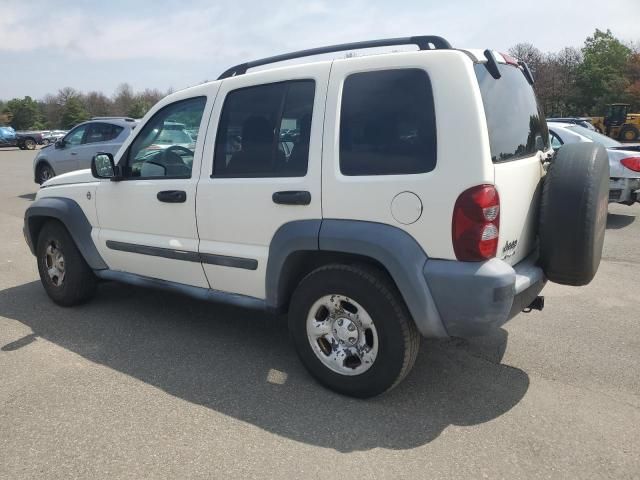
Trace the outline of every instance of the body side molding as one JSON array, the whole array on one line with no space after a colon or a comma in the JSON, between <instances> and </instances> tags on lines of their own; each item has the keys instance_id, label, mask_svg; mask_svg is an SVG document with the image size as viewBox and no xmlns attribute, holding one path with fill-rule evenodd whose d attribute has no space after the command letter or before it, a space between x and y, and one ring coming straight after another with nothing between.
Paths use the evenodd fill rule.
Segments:
<instances>
[{"instance_id":1,"label":"body side molding","mask_svg":"<svg viewBox=\"0 0 640 480\"><path fill-rule=\"evenodd\" d=\"M65 225L83 257L89 266L94 270L102 270L108 268L95 246L91 237L92 227L81 208L74 200L60 197L44 197L33 202L30 207L26 210L24 220L24 234L31 251L35 255L38 231L47 218L55 218Z\"/></svg>"},{"instance_id":2,"label":"body side molding","mask_svg":"<svg viewBox=\"0 0 640 480\"><path fill-rule=\"evenodd\" d=\"M252 270L256 270L258 265L258 261L254 259L204 253L143 245L117 241L107 240L106 243L107 248L114 250L151 256L193 262L198 262L215 265Z\"/></svg>"}]
</instances>

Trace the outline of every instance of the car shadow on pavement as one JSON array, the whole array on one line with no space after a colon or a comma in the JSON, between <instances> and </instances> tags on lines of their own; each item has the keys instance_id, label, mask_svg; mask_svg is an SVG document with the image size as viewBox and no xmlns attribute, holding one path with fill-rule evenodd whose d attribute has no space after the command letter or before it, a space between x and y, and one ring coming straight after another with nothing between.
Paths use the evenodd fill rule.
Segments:
<instances>
[{"instance_id":1,"label":"car shadow on pavement","mask_svg":"<svg viewBox=\"0 0 640 480\"><path fill-rule=\"evenodd\" d=\"M620 229L624 228L628 226L634 222L636 218L634 215L626 215L622 214L608 213L607 220L606 229Z\"/></svg>"},{"instance_id":2,"label":"car shadow on pavement","mask_svg":"<svg viewBox=\"0 0 640 480\"><path fill-rule=\"evenodd\" d=\"M26 194L18 195L19 198L28 200L32 201L35 200L36 194L37 193L28 193Z\"/></svg>"},{"instance_id":3,"label":"car shadow on pavement","mask_svg":"<svg viewBox=\"0 0 640 480\"><path fill-rule=\"evenodd\" d=\"M504 329L497 330L494 335L471 340L424 341L414 369L396 389L382 396L364 401L342 396L322 388L304 370L291 346L284 319L259 312L202 302L168 293L113 283L101 283L97 297L87 304L72 308L58 307L49 300L38 281L0 291L0 315L21 322L32 330L33 334L5 345L0 355L11 355L22 348L29 348L35 336L56 344L89 360L134 377L186 401L198 404L293 440L345 452L376 448L411 449L432 441L449 425L467 426L487 422L506 413L522 399L529 387L529 376L521 370L500 363L506 347L507 333Z\"/></svg>"}]
</instances>

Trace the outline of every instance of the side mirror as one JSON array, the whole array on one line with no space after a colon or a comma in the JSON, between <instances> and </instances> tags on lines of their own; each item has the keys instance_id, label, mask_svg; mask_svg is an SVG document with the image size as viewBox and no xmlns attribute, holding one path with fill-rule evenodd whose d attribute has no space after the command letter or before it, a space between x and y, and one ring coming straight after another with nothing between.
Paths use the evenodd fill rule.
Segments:
<instances>
[{"instance_id":1,"label":"side mirror","mask_svg":"<svg viewBox=\"0 0 640 480\"><path fill-rule=\"evenodd\" d=\"M66 143L64 139L60 139L55 142L55 148L57 149L61 149L65 147L66 145Z\"/></svg>"},{"instance_id":2,"label":"side mirror","mask_svg":"<svg viewBox=\"0 0 640 480\"><path fill-rule=\"evenodd\" d=\"M96 178L117 180L119 179L118 170L114 162L113 155L109 153L98 153L92 158L91 165L91 169L92 175Z\"/></svg>"}]
</instances>

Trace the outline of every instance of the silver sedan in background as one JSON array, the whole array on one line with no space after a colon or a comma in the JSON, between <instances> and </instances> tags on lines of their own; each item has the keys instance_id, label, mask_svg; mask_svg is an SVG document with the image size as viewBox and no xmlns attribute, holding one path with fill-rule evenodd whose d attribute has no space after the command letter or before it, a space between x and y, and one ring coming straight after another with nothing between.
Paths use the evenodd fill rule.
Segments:
<instances>
[{"instance_id":1,"label":"silver sedan in background","mask_svg":"<svg viewBox=\"0 0 640 480\"><path fill-rule=\"evenodd\" d=\"M602 144L608 152L610 168L610 185L609 202L630 205L636 202L640 202L640 144L623 144L597 132L578 125L549 121L548 125L550 136L550 143L554 150L561 148L563 144L583 142L597 142Z\"/></svg>"}]
</instances>

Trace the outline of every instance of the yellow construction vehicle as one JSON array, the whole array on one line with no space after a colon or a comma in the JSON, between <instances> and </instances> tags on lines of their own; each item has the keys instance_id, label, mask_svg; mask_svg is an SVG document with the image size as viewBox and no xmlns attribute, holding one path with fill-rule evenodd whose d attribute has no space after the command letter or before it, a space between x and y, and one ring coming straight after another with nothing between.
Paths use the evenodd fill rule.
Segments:
<instances>
[{"instance_id":1,"label":"yellow construction vehicle","mask_svg":"<svg viewBox=\"0 0 640 480\"><path fill-rule=\"evenodd\" d=\"M622 141L636 141L640 140L640 113L628 113L630 105L628 104L617 103L608 105L606 117L591 117L591 123L595 126L597 130L612 138Z\"/></svg>"}]
</instances>

